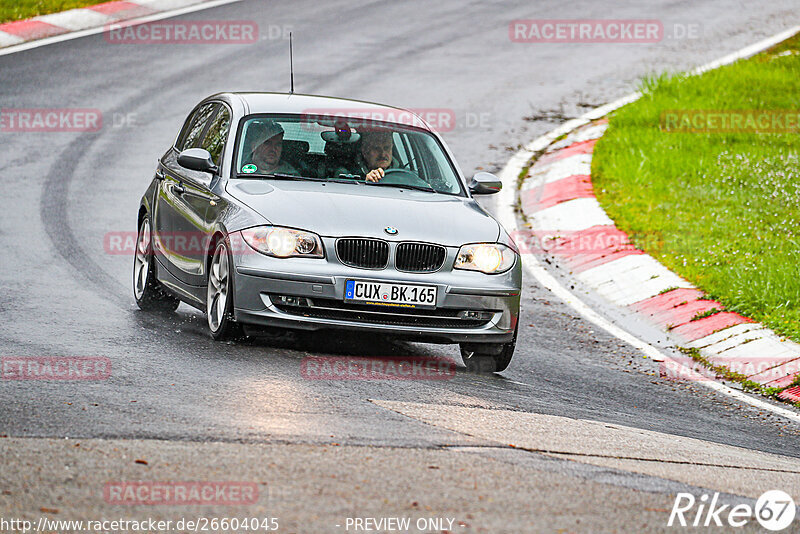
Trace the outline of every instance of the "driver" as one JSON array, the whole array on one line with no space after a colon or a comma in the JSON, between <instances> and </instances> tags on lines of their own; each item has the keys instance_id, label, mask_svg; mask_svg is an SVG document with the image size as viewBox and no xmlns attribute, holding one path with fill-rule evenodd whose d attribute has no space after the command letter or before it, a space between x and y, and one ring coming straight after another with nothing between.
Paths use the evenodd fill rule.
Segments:
<instances>
[{"instance_id":1,"label":"driver","mask_svg":"<svg viewBox=\"0 0 800 534\"><path fill-rule=\"evenodd\" d=\"M385 169L393 167L393 139L392 132L388 131L370 131L362 133L361 152L361 161L366 180L369 182L379 182L385 175Z\"/></svg>"},{"instance_id":2,"label":"driver","mask_svg":"<svg viewBox=\"0 0 800 534\"><path fill-rule=\"evenodd\" d=\"M367 182L379 182L385 175L385 169L400 167L393 158L393 136L391 131L385 130L370 130L361 132L360 150L352 169L341 168L337 169L334 175L347 174L352 174L365 176Z\"/></svg>"},{"instance_id":3,"label":"driver","mask_svg":"<svg viewBox=\"0 0 800 534\"><path fill-rule=\"evenodd\" d=\"M298 171L288 162L282 160L284 131L281 125L273 121L255 122L250 125L247 132L246 142L247 152L251 153L245 159L255 165L260 174L275 173L297 175Z\"/></svg>"}]
</instances>

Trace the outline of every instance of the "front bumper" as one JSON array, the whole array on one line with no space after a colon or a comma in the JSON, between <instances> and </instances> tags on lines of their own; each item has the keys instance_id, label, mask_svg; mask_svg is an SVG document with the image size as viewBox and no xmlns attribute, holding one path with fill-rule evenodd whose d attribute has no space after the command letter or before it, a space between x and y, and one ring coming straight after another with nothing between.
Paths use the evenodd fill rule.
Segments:
<instances>
[{"instance_id":1,"label":"front bumper","mask_svg":"<svg viewBox=\"0 0 800 534\"><path fill-rule=\"evenodd\" d=\"M360 269L343 265L335 258L318 259L296 258L280 259L257 254L235 255L234 298L236 320L243 323L308 330L339 329L375 332L412 340L436 343L503 343L511 341L517 324L520 303L521 269L519 262L508 272L496 276L467 271L454 271L448 268L449 256L442 271L434 273L406 273L389 268L378 270ZM383 282L437 285L437 302L435 310L420 310L344 303L345 282L350 279Z\"/></svg>"}]
</instances>

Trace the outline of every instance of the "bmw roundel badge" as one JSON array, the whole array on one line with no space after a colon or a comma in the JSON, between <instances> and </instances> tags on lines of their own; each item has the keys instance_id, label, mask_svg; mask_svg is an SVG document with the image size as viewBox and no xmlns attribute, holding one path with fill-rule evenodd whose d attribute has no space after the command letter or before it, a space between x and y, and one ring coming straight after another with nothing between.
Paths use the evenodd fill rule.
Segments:
<instances>
[{"instance_id":1,"label":"bmw roundel badge","mask_svg":"<svg viewBox=\"0 0 800 534\"><path fill-rule=\"evenodd\" d=\"M398 233L398 229L394 227L388 226L383 230L388 234L391 235L395 235Z\"/></svg>"}]
</instances>

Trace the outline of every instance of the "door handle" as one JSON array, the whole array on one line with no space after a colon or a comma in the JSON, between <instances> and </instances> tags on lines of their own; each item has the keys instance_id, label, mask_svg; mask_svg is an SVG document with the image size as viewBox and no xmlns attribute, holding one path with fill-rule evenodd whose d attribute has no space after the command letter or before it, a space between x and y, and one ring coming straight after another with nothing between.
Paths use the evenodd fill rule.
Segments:
<instances>
[{"instance_id":1,"label":"door handle","mask_svg":"<svg viewBox=\"0 0 800 534\"><path fill-rule=\"evenodd\" d=\"M185 193L185 188L182 183L178 182L173 188L173 191L178 194L182 194Z\"/></svg>"}]
</instances>

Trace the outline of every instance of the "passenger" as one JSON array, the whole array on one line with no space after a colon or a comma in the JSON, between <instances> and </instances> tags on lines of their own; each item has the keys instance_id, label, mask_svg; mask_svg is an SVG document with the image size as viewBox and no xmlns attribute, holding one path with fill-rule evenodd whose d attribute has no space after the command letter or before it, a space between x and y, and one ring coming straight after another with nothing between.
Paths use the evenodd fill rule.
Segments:
<instances>
[{"instance_id":1,"label":"passenger","mask_svg":"<svg viewBox=\"0 0 800 534\"><path fill-rule=\"evenodd\" d=\"M284 131L281 125L273 121L255 122L250 124L247 130L245 146L246 153L244 161L254 164L257 168L257 174L263 174L273 173L298 175L297 169L289 163L282 160Z\"/></svg>"}]
</instances>

